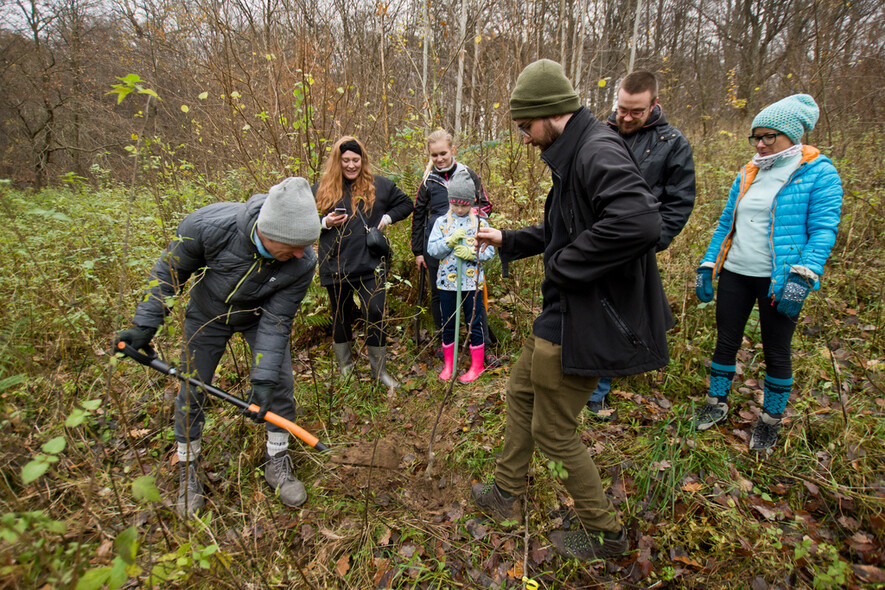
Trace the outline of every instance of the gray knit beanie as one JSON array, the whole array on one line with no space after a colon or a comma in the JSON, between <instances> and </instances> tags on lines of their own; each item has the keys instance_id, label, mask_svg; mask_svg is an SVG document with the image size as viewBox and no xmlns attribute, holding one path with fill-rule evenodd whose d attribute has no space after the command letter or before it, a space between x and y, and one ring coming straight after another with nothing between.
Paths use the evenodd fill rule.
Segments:
<instances>
[{"instance_id":1,"label":"gray knit beanie","mask_svg":"<svg viewBox=\"0 0 885 590\"><path fill-rule=\"evenodd\" d=\"M511 118L514 120L539 118L575 112L581 107L580 100L571 83L565 76L561 65L548 59L541 59L530 64L520 73L510 99Z\"/></svg>"},{"instance_id":2,"label":"gray knit beanie","mask_svg":"<svg viewBox=\"0 0 885 590\"><path fill-rule=\"evenodd\" d=\"M306 246L315 243L320 234L321 227L313 194L307 180L300 177L289 177L271 188L259 212L257 223L258 230L266 237L271 240L294 246Z\"/></svg>"},{"instance_id":3,"label":"gray knit beanie","mask_svg":"<svg viewBox=\"0 0 885 590\"><path fill-rule=\"evenodd\" d=\"M752 129L763 127L777 130L788 136L794 144L799 144L804 134L813 130L819 116L819 107L811 96L807 94L795 94L772 104L762 110L754 119L752 123Z\"/></svg>"},{"instance_id":4,"label":"gray knit beanie","mask_svg":"<svg viewBox=\"0 0 885 590\"><path fill-rule=\"evenodd\" d=\"M448 201L462 204L473 205L476 201L476 185L465 167L459 165L452 176L448 180L447 185Z\"/></svg>"}]
</instances>

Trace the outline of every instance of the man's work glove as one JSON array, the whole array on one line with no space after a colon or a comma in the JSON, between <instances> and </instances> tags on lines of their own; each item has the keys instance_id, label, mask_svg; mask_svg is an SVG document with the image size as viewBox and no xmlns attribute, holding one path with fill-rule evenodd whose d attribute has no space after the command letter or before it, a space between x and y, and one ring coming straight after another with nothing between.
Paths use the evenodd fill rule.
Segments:
<instances>
[{"instance_id":1,"label":"man's work glove","mask_svg":"<svg viewBox=\"0 0 885 590\"><path fill-rule=\"evenodd\" d=\"M811 289L813 284L811 280L803 277L793 271L788 276L781 299L777 303L777 311L781 314L793 320L797 320L802 307Z\"/></svg>"},{"instance_id":2,"label":"man's work glove","mask_svg":"<svg viewBox=\"0 0 885 590\"><path fill-rule=\"evenodd\" d=\"M476 260L476 253L475 249L469 246L461 244L454 247L453 251L456 257L463 259L463 260L472 261Z\"/></svg>"},{"instance_id":3,"label":"man's work glove","mask_svg":"<svg viewBox=\"0 0 885 590\"><path fill-rule=\"evenodd\" d=\"M158 328L141 326L134 326L117 334L116 342L122 341L128 344L133 348L137 350L141 350L148 352L150 343Z\"/></svg>"},{"instance_id":4,"label":"man's work glove","mask_svg":"<svg viewBox=\"0 0 885 590\"><path fill-rule=\"evenodd\" d=\"M713 285L712 281L713 269L709 267L700 267L697 269L696 282L696 294L699 300L706 303L712 301L714 293Z\"/></svg>"},{"instance_id":5,"label":"man's work glove","mask_svg":"<svg viewBox=\"0 0 885 590\"><path fill-rule=\"evenodd\" d=\"M463 228L458 228L448 237L447 237L445 242L448 247L453 248L458 245L461 240L467 236L467 231Z\"/></svg>"},{"instance_id":6,"label":"man's work glove","mask_svg":"<svg viewBox=\"0 0 885 590\"><path fill-rule=\"evenodd\" d=\"M247 410L241 410L241 413L248 418L259 424L265 422L265 416L269 407L274 388L276 384L270 381L264 381L261 380L252 382L252 386L249 394L248 401L252 404L259 406L259 412L254 412Z\"/></svg>"}]
</instances>

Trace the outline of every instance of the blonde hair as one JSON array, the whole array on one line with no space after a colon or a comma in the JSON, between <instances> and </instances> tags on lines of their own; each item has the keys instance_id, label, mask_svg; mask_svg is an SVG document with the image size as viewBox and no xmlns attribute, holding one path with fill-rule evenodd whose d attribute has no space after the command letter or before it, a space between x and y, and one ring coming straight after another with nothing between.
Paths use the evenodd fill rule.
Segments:
<instances>
[{"instance_id":1,"label":"blonde hair","mask_svg":"<svg viewBox=\"0 0 885 590\"><path fill-rule=\"evenodd\" d=\"M446 234L450 230L452 225L455 222L453 212L451 208L451 202L449 208L446 214L445 223L445 228ZM478 217L474 211L472 206L469 213L469 221L471 227L477 227Z\"/></svg>"},{"instance_id":2,"label":"blonde hair","mask_svg":"<svg viewBox=\"0 0 885 590\"><path fill-rule=\"evenodd\" d=\"M351 187L351 196L354 201L358 200L364 202L363 211L369 212L373 207L375 199L374 177L371 171L368 154L363 144L356 138L352 136L343 136L332 145L331 150L324 164L323 173L320 180L316 196L317 209L322 214L327 213L343 196L343 181L344 177L341 167L341 146L345 143L351 141L356 142L361 151L361 169L359 175Z\"/></svg>"},{"instance_id":3,"label":"blonde hair","mask_svg":"<svg viewBox=\"0 0 885 590\"><path fill-rule=\"evenodd\" d=\"M426 147L429 153L430 145L437 142L446 141L451 148L454 148L454 143L453 136L447 131L443 129L437 129L428 135L426 142ZM422 183L426 181L433 168L433 160L429 157L422 180Z\"/></svg>"}]
</instances>

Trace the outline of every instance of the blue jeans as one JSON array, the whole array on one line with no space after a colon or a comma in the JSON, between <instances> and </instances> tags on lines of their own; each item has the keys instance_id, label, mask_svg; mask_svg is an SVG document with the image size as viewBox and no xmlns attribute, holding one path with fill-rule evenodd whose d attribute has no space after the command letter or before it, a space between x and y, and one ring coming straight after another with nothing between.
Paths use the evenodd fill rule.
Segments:
<instances>
[{"instance_id":1,"label":"blue jeans","mask_svg":"<svg viewBox=\"0 0 885 590\"><path fill-rule=\"evenodd\" d=\"M589 400L593 402L599 402L603 401L610 391L613 378L607 377L599 378L599 382L596 388L593 392Z\"/></svg>"}]
</instances>

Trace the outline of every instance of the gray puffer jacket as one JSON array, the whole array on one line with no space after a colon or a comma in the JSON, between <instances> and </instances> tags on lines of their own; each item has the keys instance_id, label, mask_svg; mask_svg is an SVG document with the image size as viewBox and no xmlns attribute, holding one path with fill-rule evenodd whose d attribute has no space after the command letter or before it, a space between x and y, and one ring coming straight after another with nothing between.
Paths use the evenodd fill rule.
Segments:
<instances>
[{"instance_id":1,"label":"gray puffer jacket","mask_svg":"<svg viewBox=\"0 0 885 590\"><path fill-rule=\"evenodd\" d=\"M302 259L294 258L284 262L262 257L251 238L261 206L268 195L260 194L252 197L245 203L217 203L206 206L188 215L179 225L176 236L153 267L145 298L138 306L133 322L140 326L159 327L170 310L169 303L193 275L197 275L190 287L187 311L196 308L204 315L240 330L259 322L253 354L252 380L278 381L278 372L289 337L294 317L314 275L317 259L312 247L306 248Z\"/></svg>"}]
</instances>

